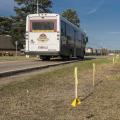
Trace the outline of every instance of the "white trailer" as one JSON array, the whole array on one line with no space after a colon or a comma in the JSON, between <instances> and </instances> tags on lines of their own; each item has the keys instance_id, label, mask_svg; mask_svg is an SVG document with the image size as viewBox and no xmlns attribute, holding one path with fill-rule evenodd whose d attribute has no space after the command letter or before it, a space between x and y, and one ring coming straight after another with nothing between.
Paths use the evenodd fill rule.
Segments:
<instances>
[{"instance_id":1,"label":"white trailer","mask_svg":"<svg viewBox=\"0 0 120 120\"><path fill-rule=\"evenodd\" d=\"M31 55L39 55L43 60L47 60L51 58L52 57L60 56L64 58L65 57L69 58L70 57L79 57L83 58L84 57L86 41L86 37L84 32L83 32L77 27L71 23L67 20L62 17L58 14L48 13L42 13L40 14L31 14L27 16L26 23L26 54Z\"/></svg>"}]
</instances>

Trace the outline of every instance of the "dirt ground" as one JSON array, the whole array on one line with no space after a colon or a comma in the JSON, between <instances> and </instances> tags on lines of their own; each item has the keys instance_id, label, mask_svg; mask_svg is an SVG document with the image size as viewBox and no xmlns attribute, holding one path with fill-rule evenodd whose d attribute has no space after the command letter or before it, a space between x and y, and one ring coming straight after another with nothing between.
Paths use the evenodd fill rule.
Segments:
<instances>
[{"instance_id":1,"label":"dirt ground","mask_svg":"<svg viewBox=\"0 0 120 120\"><path fill-rule=\"evenodd\" d=\"M83 105L82 103L79 109L82 114L82 116L81 120L88 120L86 119L95 120L120 120L120 88L120 66L116 67L110 67L106 70L108 71L104 71L104 76L101 83L97 85L93 91L93 94L88 97L87 99L83 100Z\"/></svg>"},{"instance_id":2,"label":"dirt ground","mask_svg":"<svg viewBox=\"0 0 120 120\"><path fill-rule=\"evenodd\" d=\"M59 70L54 72L58 75L54 77L53 72L49 73L48 72L48 76L41 75L40 79L34 78L35 82L24 82L20 84L15 83L14 82L12 86L7 86L0 89L0 120L120 120L120 65L115 65L103 64L105 65L101 65L97 66L97 69L95 81L95 87L92 86L92 69L88 69L81 72L78 76L79 79L78 94L81 101L81 104L75 108L74 109L71 105L72 101L74 98L74 78L72 73L73 71L69 69L68 68L66 73Z\"/></svg>"}]
</instances>

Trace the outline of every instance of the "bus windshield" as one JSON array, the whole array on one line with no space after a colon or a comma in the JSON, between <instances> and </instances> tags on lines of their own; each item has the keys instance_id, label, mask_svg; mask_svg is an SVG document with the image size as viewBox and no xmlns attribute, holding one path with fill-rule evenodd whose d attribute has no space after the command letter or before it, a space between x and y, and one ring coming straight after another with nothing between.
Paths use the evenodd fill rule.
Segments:
<instances>
[{"instance_id":1,"label":"bus windshield","mask_svg":"<svg viewBox=\"0 0 120 120\"><path fill-rule=\"evenodd\" d=\"M46 30L54 30L55 29L55 25L54 21L42 21L38 22L32 22L32 31Z\"/></svg>"}]
</instances>

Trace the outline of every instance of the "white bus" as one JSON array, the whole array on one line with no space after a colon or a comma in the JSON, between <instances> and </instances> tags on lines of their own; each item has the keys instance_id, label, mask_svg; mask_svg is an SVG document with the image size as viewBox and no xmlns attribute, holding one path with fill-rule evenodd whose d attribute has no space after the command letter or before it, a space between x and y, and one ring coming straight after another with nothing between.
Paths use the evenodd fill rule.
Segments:
<instances>
[{"instance_id":1,"label":"white bus","mask_svg":"<svg viewBox=\"0 0 120 120\"><path fill-rule=\"evenodd\" d=\"M85 32L82 32L78 27L74 25L70 22L58 14L48 13L41 13L39 14L31 14L27 16L26 23L26 54L31 55L39 55L42 60L49 60L50 58L59 56L63 58L67 58L74 57L84 58L85 50L85 46L87 41Z\"/></svg>"}]
</instances>

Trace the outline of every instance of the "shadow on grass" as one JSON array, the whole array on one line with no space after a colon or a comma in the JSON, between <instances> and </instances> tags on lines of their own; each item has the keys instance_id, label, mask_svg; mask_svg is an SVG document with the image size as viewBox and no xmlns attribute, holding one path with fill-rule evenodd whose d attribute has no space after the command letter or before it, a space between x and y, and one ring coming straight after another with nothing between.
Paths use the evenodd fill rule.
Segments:
<instances>
[{"instance_id":1,"label":"shadow on grass","mask_svg":"<svg viewBox=\"0 0 120 120\"><path fill-rule=\"evenodd\" d=\"M88 95L81 99L81 101L83 101L87 99L88 98L93 95L94 92L92 90L92 92L88 94Z\"/></svg>"},{"instance_id":2,"label":"shadow on grass","mask_svg":"<svg viewBox=\"0 0 120 120\"><path fill-rule=\"evenodd\" d=\"M64 58L66 59L58 58L52 58L49 60L43 60L44 63L44 61L47 62L63 62L67 61L65 62L75 60L84 61L96 59L95 57L85 57L84 59L76 58L69 58L71 59ZM43 61L41 60L35 60L38 61Z\"/></svg>"},{"instance_id":3,"label":"shadow on grass","mask_svg":"<svg viewBox=\"0 0 120 120\"><path fill-rule=\"evenodd\" d=\"M92 92L91 92L86 96L82 99L80 100L82 101L86 100L88 98L93 95L95 89L94 87ZM95 87L96 87L103 82L102 80L100 81L96 84L95 83Z\"/></svg>"}]
</instances>

